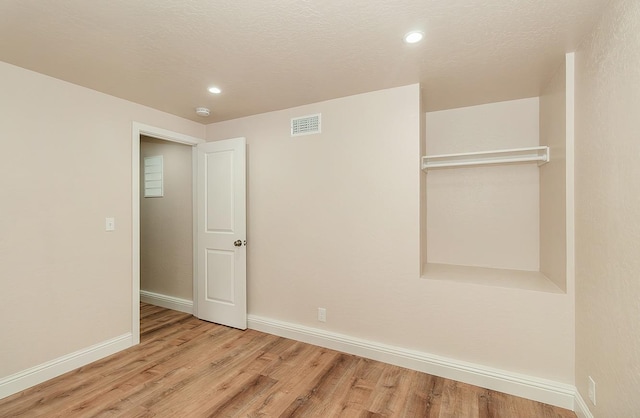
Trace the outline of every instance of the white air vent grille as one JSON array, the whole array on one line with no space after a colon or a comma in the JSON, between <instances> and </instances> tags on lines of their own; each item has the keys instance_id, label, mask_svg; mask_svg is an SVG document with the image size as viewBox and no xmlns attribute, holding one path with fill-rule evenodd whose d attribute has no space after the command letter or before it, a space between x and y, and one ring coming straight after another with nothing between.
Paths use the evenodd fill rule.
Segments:
<instances>
[{"instance_id":1,"label":"white air vent grille","mask_svg":"<svg viewBox=\"0 0 640 418\"><path fill-rule=\"evenodd\" d=\"M315 115L310 115L291 119L291 136L299 136L303 135L316 134L321 132L321 114L313 114Z\"/></svg>"},{"instance_id":2,"label":"white air vent grille","mask_svg":"<svg viewBox=\"0 0 640 418\"><path fill-rule=\"evenodd\" d=\"M159 155L155 156L144 157L144 198L155 197L163 197L163 155Z\"/></svg>"}]
</instances>

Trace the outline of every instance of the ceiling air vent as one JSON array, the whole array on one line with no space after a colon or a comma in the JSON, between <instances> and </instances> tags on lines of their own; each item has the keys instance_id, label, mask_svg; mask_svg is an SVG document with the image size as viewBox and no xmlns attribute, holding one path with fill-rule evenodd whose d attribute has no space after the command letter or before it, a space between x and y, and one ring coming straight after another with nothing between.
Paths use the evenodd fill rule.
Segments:
<instances>
[{"instance_id":1,"label":"ceiling air vent","mask_svg":"<svg viewBox=\"0 0 640 418\"><path fill-rule=\"evenodd\" d=\"M321 132L321 114L313 114L315 115L310 115L291 119L291 136L299 136L312 134L316 134Z\"/></svg>"}]
</instances>

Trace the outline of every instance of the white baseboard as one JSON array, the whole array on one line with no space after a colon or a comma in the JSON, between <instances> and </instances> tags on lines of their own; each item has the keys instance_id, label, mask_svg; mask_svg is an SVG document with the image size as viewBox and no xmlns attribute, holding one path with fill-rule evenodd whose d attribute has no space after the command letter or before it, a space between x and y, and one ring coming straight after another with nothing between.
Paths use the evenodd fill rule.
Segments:
<instances>
[{"instance_id":1,"label":"white baseboard","mask_svg":"<svg viewBox=\"0 0 640 418\"><path fill-rule=\"evenodd\" d=\"M140 290L140 299L142 302L186 313L193 314L193 302L189 300L179 298L156 293L142 290Z\"/></svg>"},{"instance_id":2,"label":"white baseboard","mask_svg":"<svg viewBox=\"0 0 640 418\"><path fill-rule=\"evenodd\" d=\"M125 334L58 358L0 379L0 399L1 399L58 376L103 358L132 346L132 337L131 333Z\"/></svg>"},{"instance_id":3,"label":"white baseboard","mask_svg":"<svg viewBox=\"0 0 640 418\"><path fill-rule=\"evenodd\" d=\"M572 410L574 409L574 398L576 391L574 386L567 384L465 362L421 352L388 345L314 328L253 315L248 316L248 326L252 329L372 359L446 378L455 380Z\"/></svg>"},{"instance_id":4,"label":"white baseboard","mask_svg":"<svg viewBox=\"0 0 640 418\"><path fill-rule=\"evenodd\" d=\"M578 418L594 418L594 417L584 399L576 389L575 398L575 408L574 410Z\"/></svg>"}]
</instances>

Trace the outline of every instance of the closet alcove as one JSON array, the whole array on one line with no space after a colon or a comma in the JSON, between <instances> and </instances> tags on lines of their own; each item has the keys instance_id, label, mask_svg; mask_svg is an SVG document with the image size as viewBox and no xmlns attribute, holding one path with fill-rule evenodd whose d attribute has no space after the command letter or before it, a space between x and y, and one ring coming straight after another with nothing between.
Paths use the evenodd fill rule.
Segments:
<instances>
[{"instance_id":1,"label":"closet alcove","mask_svg":"<svg viewBox=\"0 0 640 418\"><path fill-rule=\"evenodd\" d=\"M421 207L423 222L422 277L429 280L444 280L563 294L567 287L567 242L572 236L572 211L567 209L567 201L572 205L573 182L573 115L572 74L565 68L544 87L541 96L426 113L421 161L423 196Z\"/></svg>"}]
</instances>

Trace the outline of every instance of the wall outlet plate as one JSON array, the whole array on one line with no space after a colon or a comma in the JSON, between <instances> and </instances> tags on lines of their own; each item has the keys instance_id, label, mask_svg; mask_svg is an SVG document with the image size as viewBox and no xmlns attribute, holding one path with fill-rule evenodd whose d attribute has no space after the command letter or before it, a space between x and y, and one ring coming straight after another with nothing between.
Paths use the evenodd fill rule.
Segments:
<instances>
[{"instance_id":1,"label":"wall outlet plate","mask_svg":"<svg viewBox=\"0 0 640 418\"><path fill-rule=\"evenodd\" d=\"M596 403L596 384L592 377L590 375L588 378L588 396L590 400L593 404L595 407Z\"/></svg>"},{"instance_id":2,"label":"wall outlet plate","mask_svg":"<svg viewBox=\"0 0 640 418\"><path fill-rule=\"evenodd\" d=\"M326 309L324 308L318 308L318 321L322 322L326 322Z\"/></svg>"}]
</instances>

